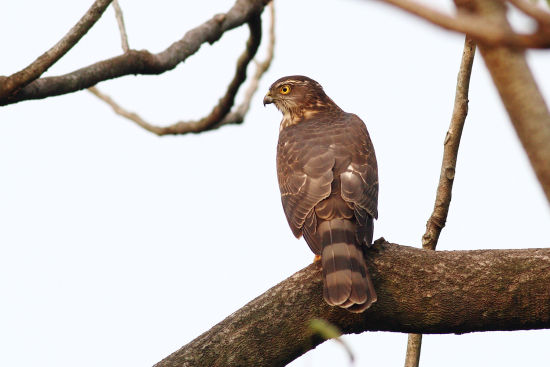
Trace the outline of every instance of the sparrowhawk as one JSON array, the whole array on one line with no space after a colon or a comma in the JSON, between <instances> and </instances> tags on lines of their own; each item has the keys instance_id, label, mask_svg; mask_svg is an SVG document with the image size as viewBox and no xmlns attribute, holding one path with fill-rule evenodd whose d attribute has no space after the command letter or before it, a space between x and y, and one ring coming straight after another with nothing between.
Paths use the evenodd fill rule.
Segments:
<instances>
[{"instance_id":1,"label":"sparrowhawk","mask_svg":"<svg viewBox=\"0 0 550 367\"><path fill-rule=\"evenodd\" d=\"M373 146L366 127L362 120L354 114L345 112L328 97L319 83L305 76L287 76L274 82L263 100L264 105L272 103L283 113L277 148L277 172L284 212L293 233L298 239L302 234L311 250L321 258L324 282L323 296L328 304L342 307L354 312L361 312L367 309L377 298L364 258L364 250L372 244L373 234L373 219L377 219L378 182L377 163Z\"/></svg>"}]
</instances>

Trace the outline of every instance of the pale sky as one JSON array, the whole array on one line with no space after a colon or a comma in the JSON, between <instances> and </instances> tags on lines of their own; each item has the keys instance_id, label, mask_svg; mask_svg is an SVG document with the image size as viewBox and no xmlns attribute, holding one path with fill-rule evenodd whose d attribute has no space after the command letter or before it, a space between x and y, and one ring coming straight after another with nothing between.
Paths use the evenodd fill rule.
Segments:
<instances>
[{"instance_id":1,"label":"pale sky","mask_svg":"<svg viewBox=\"0 0 550 367\"><path fill-rule=\"evenodd\" d=\"M266 290L309 264L314 257L303 240L295 240L283 216L275 170L275 153L280 115L273 106L263 107L261 101L270 84L283 75L304 74L320 82L329 96L346 111L358 114L366 122L377 152L380 180L379 220L375 224L375 235L403 245L418 246L433 206L441 161L443 139L449 123L464 37L439 29L382 3L356 0L277 1L277 39L274 63L262 80L244 124L201 134L159 138L113 113L109 107L86 91L38 101L28 101L0 108L0 366L149 366L181 347ZM550 209L478 53L472 73L469 110L460 150L450 213L438 245L439 250L546 247L550 244ZM248 36L246 26L227 33L214 46L207 45L173 71L157 76L129 76L98 85L122 105L154 123L165 124L204 116L223 94ZM24 67L63 36L90 6L92 0L54 1L7 1L0 3L2 46L1 75L8 75ZM549 331L518 331L424 336L420 366L517 365L543 366L549 362ZM234 1L183 2L169 1L146 2L121 0L131 47L158 52L213 15L228 10ZM93 29L46 75L57 75L121 53L119 35L112 9L108 9ZM407 334L374 332L344 337L356 355L356 366L403 366ZM346 353L337 343L327 342L290 364L295 367L348 365ZM528 51L529 62L547 101L550 97L550 52ZM268 13L264 13L264 29L268 23Z\"/></svg>"}]
</instances>

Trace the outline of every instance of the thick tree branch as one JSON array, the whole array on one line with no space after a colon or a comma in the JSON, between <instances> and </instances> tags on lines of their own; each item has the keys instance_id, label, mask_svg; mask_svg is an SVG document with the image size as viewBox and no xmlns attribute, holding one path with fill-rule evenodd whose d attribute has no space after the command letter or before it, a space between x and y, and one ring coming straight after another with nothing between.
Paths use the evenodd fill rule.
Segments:
<instances>
[{"instance_id":1,"label":"thick tree branch","mask_svg":"<svg viewBox=\"0 0 550 367\"><path fill-rule=\"evenodd\" d=\"M92 6L71 30L58 42L54 46L39 57L31 64L22 70L8 77L0 77L0 101L9 100L11 96L35 80L64 55L80 40L102 15L112 0L96 0Z\"/></svg>"},{"instance_id":2,"label":"thick tree branch","mask_svg":"<svg viewBox=\"0 0 550 367\"><path fill-rule=\"evenodd\" d=\"M550 202L550 113L526 60L524 51L515 48L500 46L491 46L483 44L477 44L488 68L517 134L527 154L532 166L549 202ZM511 29L506 17L506 8L500 1L490 0L473 1L469 0L455 0L457 6L485 17L503 29Z\"/></svg>"},{"instance_id":3,"label":"thick tree branch","mask_svg":"<svg viewBox=\"0 0 550 367\"><path fill-rule=\"evenodd\" d=\"M0 106L31 99L39 99L69 93L87 88L95 85L99 82L127 75L138 74L160 74L172 69L199 50L201 45L206 42L211 44L219 40L225 32L249 22L260 15L268 0L237 0L233 7L226 14L219 14L201 25L187 32L182 39L174 43L165 50L157 54L153 54L145 50L140 51L132 50L119 56L104 60L61 76L47 77L35 80L14 94L8 97L0 97Z\"/></svg>"},{"instance_id":4,"label":"thick tree branch","mask_svg":"<svg viewBox=\"0 0 550 367\"><path fill-rule=\"evenodd\" d=\"M550 327L550 249L451 251L429 251L377 241L367 255L368 267L378 294L378 301L363 314L354 314L340 308L328 306L322 299L322 282L320 264L315 263L298 272L252 301L194 340L160 362L155 366L283 366L324 341L308 326L311 319L325 319L345 333L359 333L365 331L382 331L432 333L462 333L480 331L539 329Z\"/></svg>"},{"instance_id":5,"label":"thick tree branch","mask_svg":"<svg viewBox=\"0 0 550 367\"><path fill-rule=\"evenodd\" d=\"M468 109L468 98L469 84L475 52L475 43L466 35L461 63L457 79L454 106L450 125L444 141L444 149L439 182L435 202L434 209L426 225L426 231L422 238L422 245L424 249L431 250L435 250L442 229L446 223L452 195L452 188L454 180L457 158L462 132ZM409 334L408 339L405 363L405 367L417 367L419 363L422 340L422 334Z\"/></svg>"},{"instance_id":6,"label":"thick tree branch","mask_svg":"<svg viewBox=\"0 0 550 367\"><path fill-rule=\"evenodd\" d=\"M409 0L383 0L383 1L424 19L443 28L468 35L477 42L495 45L504 45L531 48L550 48L550 30L546 27L539 27L534 33L528 34L515 33L512 29L502 29L496 24L489 22L487 18L471 14L458 13L456 16L449 15L417 2Z\"/></svg>"},{"instance_id":7,"label":"thick tree branch","mask_svg":"<svg viewBox=\"0 0 550 367\"><path fill-rule=\"evenodd\" d=\"M253 58L257 51L261 40L261 17L259 16L249 22L250 30L250 36L245 50L238 60L235 76L229 85L224 96L214 108L208 116L196 121L182 121L166 126L157 126L146 121L136 113L128 111L115 102L113 99L101 92L95 87L89 88L89 91L111 106L116 113L133 121L141 127L160 136L171 134L176 134L197 133L214 129L226 124L242 122L246 113L249 109L250 101L257 88L259 79L270 65L273 56L274 38L274 18L273 7L271 4L271 15L270 38L268 45L267 55L267 59L258 65L242 104L232 112L230 113L236 95L241 85L246 79L246 72L248 65Z\"/></svg>"}]
</instances>

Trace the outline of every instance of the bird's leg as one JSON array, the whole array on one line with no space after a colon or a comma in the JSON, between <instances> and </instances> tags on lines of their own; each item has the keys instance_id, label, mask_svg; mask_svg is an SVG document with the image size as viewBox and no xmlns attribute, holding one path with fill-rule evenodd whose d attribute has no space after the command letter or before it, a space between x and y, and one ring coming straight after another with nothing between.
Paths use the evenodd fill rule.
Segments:
<instances>
[{"instance_id":1,"label":"bird's leg","mask_svg":"<svg viewBox=\"0 0 550 367\"><path fill-rule=\"evenodd\" d=\"M321 260L321 255L315 255L313 262L315 263L316 262Z\"/></svg>"}]
</instances>

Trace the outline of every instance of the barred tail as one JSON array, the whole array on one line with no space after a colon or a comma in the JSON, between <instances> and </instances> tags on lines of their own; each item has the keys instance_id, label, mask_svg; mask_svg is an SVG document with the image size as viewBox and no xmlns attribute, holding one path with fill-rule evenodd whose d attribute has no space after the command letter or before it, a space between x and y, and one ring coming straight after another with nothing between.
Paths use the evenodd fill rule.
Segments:
<instances>
[{"instance_id":1,"label":"barred tail","mask_svg":"<svg viewBox=\"0 0 550 367\"><path fill-rule=\"evenodd\" d=\"M376 301L377 297L365 263L362 250L356 241L356 228L354 223L347 219L334 219L320 223L319 227L322 249L321 257L324 282L324 298L328 304L345 308L353 312L362 312L368 308Z\"/></svg>"}]
</instances>

